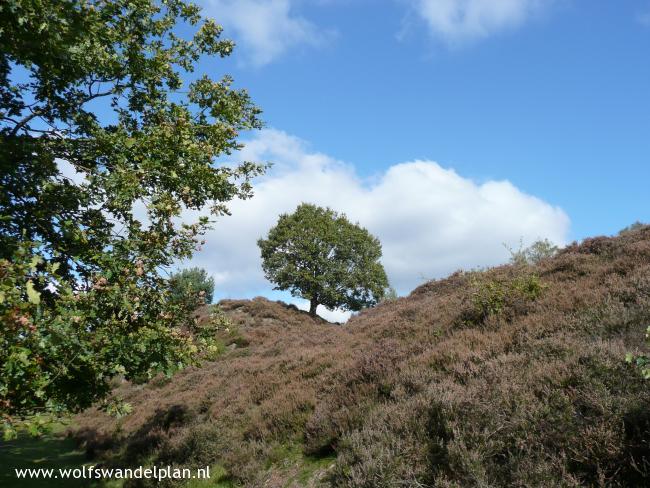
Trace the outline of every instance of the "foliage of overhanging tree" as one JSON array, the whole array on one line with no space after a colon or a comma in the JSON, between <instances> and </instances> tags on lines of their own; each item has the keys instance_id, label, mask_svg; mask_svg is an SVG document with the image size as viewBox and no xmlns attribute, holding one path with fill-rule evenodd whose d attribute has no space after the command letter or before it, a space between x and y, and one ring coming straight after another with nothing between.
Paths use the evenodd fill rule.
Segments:
<instances>
[{"instance_id":1,"label":"foliage of overhanging tree","mask_svg":"<svg viewBox=\"0 0 650 488\"><path fill-rule=\"evenodd\" d=\"M245 90L234 89L228 76L215 80L199 75L189 84L182 81L202 55L221 57L231 54L233 42L221 39L221 27L201 17L198 7L181 0L93 1L69 0L5 0L0 5L0 268L0 415L8 432L17 419L43 412L79 410L107 396L111 377L146 378L160 371L170 372L191 362L199 345L186 309L169 299L169 287L159 273L178 259L190 257L209 224L209 215L227 213L226 202L251 195L250 178L264 170L259 165L248 163L228 167L214 164L217 158L238 148L238 131L260 127L259 113ZM177 220L183 208L204 211L198 221L180 225ZM184 40L173 33L177 24L194 33ZM138 206L145 209L148 223L144 226L133 211Z\"/></svg>"},{"instance_id":2,"label":"foliage of overhanging tree","mask_svg":"<svg viewBox=\"0 0 650 488\"><path fill-rule=\"evenodd\" d=\"M337 308L356 311L375 304L384 295L388 282L384 269L379 261L382 254L380 241L365 229L350 222L345 215L341 215L328 208L323 208L310 204L301 204L294 213L281 215L276 226L270 230L267 237L258 241L263 263L263 269L268 280L276 284L275 289L291 291L292 295L310 300L310 314L315 315L317 306L322 305L331 309Z\"/></svg>"}]
</instances>

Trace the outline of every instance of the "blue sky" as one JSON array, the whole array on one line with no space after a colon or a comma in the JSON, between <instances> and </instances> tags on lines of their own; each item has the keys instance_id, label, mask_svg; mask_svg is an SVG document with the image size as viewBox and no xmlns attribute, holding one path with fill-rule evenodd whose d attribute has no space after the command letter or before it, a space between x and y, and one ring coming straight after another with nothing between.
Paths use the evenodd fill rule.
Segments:
<instances>
[{"instance_id":1,"label":"blue sky","mask_svg":"<svg viewBox=\"0 0 650 488\"><path fill-rule=\"evenodd\" d=\"M635 220L650 220L648 197L650 142L650 2L625 0L481 1L430 0L430 4L457 3L455 16L470 15L471 4L509 4L530 10L512 23L492 25L483 34L441 34L418 12L419 2L353 0L260 2L248 1L248 8L239 20L229 22L234 3L205 1L206 13L225 25L225 33L239 43L232 60L218 68L232 73L240 86L246 87L263 110L266 124L306 140L314 149L353 164L360 175L371 176L398 162L420 158L433 160L479 182L490 179L507 179L524 191L560 207L571 217L570 239L612 233ZM306 23L310 28L302 38L287 41L282 50L262 62L254 61L260 48L245 40L243 24L258 25L254 10L276 3L288 19ZM279 40L287 37L277 16L257 10L268 17Z\"/></svg>"}]
</instances>

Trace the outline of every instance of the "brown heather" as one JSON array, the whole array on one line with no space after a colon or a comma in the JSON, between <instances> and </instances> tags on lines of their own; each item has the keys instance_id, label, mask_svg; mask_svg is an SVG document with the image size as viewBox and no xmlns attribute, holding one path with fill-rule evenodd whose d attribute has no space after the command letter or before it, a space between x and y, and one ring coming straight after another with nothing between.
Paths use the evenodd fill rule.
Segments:
<instances>
[{"instance_id":1,"label":"brown heather","mask_svg":"<svg viewBox=\"0 0 650 488\"><path fill-rule=\"evenodd\" d=\"M566 248L558 255L535 266L504 266L480 272L458 272L446 279L425 284L405 298L386 302L351 319L346 326L329 325L283 304L261 299L222 302L222 307L233 323L233 329L221 332L225 353L200 368L189 369L168 380L158 378L145 386L118 385L115 392L133 405L133 414L114 420L93 409L78 416L75 435L94 456L112 465L171 464L182 466L214 465L226 473L218 486L461 487L650 486L650 386L624 359L626 352L643 350L645 329L650 323L650 226L612 238L598 237Z\"/></svg>"}]
</instances>

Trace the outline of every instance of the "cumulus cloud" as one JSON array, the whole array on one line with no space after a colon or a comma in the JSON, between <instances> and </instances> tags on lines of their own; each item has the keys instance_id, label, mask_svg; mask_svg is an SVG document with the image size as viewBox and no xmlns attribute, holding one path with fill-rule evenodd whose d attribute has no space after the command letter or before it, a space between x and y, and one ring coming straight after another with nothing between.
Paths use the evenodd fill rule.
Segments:
<instances>
[{"instance_id":1,"label":"cumulus cloud","mask_svg":"<svg viewBox=\"0 0 650 488\"><path fill-rule=\"evenodd\" d=\"M559 245L565 243L570 221L561 209L523 192L507 181L474 182L433 161L419 160L396 164L370 181L361 179L352 166L310 149L304 141L280 131L267 129L249 141L239 155L242 160L274 161L274 167L254 184L255 196L249 200L232 202L232 216L221 218L207 237L207 245L191 264L206 268L215 278L219 296L239 297L269 295L272 285L264 280L256 241L267 233L281 213L291 212L303 201L331 207L358 222L379 238L383 246L383 262L391 283L402 295L428 279L442 277L458 269L493 265L506 261L509 255L502 243L516 246L521 238L527 244L539 238L548 238ZM339 314L329 317L338 320L346 317Z\"/></svg>"},{"instance_id":2,"label":"cumulus cloud","mask_svg":"<svg viewBox=\"0 0 650 488\"><path fill-rule=\"evenodd\" d=\"M291 0L204 0L206 14L212 17L227 29L227 35L231 32L236 41L240 41L249 56L250 62L258 67L269 63L291 48L300 45L319 45L328 39L331 34L318 28L311 22L293 12Z\"/></svg>"},{"instance_id":3,"label":"cumulus cloud","mask_svg":"<svg viewBox=\"0 0 650 488\"><path fill-rule=\"evenodd\" d=\"M554 0L416 0L412 2L414 12L425 21L433 34L451 44L460 44L480 39L500 31L518 27Z\"/></svg>"}]
</instances>

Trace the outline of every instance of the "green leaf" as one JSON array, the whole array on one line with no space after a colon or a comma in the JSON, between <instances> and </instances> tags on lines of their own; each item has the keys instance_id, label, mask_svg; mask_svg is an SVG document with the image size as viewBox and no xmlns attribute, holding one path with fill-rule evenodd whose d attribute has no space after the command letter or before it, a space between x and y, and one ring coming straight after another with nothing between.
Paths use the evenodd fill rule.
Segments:
<instances>
[{"instance_id":1,"label":"green leaf","mask_svg":"<svg viewBox=\"0 0 650 488\"><path fill-rule=\"evenodd\" d=\"M36 305L40 304L40 296L41 294L35 290L33 282L30 279L27 283L26 287L27 291L28 299L29 302Z\"/></svg>"},{"instance_id":2,"label":"green leaf","mask_svg":"<svg viewBox=\"0 0 650 488\"><path fill-rule=\"evenodd\" d=\"M30 263L30 268L31 272L35 272L37 268L38 265L43 262L43 259L39 256L33 256Z\"/></svg>"}]
</instances>

